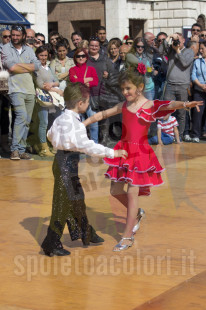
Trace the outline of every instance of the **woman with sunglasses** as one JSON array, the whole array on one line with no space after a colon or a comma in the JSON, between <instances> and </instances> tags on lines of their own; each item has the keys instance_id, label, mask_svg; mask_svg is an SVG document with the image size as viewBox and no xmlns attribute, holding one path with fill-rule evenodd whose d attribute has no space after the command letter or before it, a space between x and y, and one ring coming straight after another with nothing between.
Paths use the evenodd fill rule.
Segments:
<instances>
[{"instance_id":1,"label":"woman with sunglasses","mask_svg":"<svg viewBox=\"0 0 206 310\"><path fill-rule=\"evenodd\" d=\"M58 79L60 84L59 87L62 91L63 90L66 88L68 76L69 74L69 69L74 66L74 62L72 58L67 57L68 50L65 41L61 40L63 41L59 41L56 46L57 55L54 60L51 61L50 66L51 69L53 74L57 76Z\"/></svg>"},{"instance_id":2,"label":"woman with sunglasses","mask_svg":"<svg viewBox=\"0 0 206 310\"><path fill-rule=\"evenodd\" d=\"M69 78L72 83L79 82L85 85L89 88L93 87L98 85L99 81L95 68L90 66L87 66L88 54L85 48L78 48L77 49L74 54L74 63L77 65L69 69ZM98 143L98 123L93 123L95 124L90 125L90 139L91 139L96 143ZM97 113L93 111L92 110L90 106L89 107L86 112L86 115L89 117Z\"/></svg>"},{"instance_id":3,"label":"woman with sunglasses","mask_svg":"<svg viewBox=\"0 0 206 310\"><path fill-rule=\"evenodd\" d=\"M153 73L153 69L152 65L151 60L146 54L145 52L145 48L144 39L141 37L137 37L134 41L131 51L126 55L126 64L127 68L133 67L131 68L137 67L138 63L142 63L146 66L147 71L145 75L145 83L144 96L149 100L153 100L154 98L154 92L155 92L154 88Z\"/></svg>"}]
</instances>

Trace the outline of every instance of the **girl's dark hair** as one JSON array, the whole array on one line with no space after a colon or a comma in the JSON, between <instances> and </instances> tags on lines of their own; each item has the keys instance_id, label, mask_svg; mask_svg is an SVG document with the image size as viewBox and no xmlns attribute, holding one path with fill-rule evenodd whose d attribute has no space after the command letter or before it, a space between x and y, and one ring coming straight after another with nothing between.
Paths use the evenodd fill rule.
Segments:
<instances>
[{"instance_id":1,"label":"girl's dark hair","mask_svg":"<svg viewBox=\"0 0 206 310\"><path fill-rule=\"evenodd\" d=\"M74 83L68 82L67 86L64 91L64 98L66 106L68 109L72 109L75 108L76 104L81 101L85 101L88 97L90 93L90 91L88 87L83 84L79 82Z\"/></svg>"},{"instance_id":2,"label":"girl's dark hair","mask_svg":"<svg viewBox=\"0 0 206 310\"><path fill-rule=\"evenodd\" d=\"M144 76L139 74L138 73L128 69L128 70L125 71L120 74L118 81L120 86L126 82L130 82L136 86L137 87L141 85L139 84L144 84L145 86Z\"/></svg>"},{"instance_id":3,"label":"girl's dark hair","mask_svg":"<svg viewBox=\"0 0 206 310\"><path fill-rule=\"evenodd\" d=\"M47 48L49 56L48 55L48 60L50 60L50 61L54 59L55 59L55 51L53 49L51 44L49 43L47 43L43 46Z\"/></svg>"},{"instance_id":4,"label":"girl's dark hair","mask_svg":"<svg viewBox=\"0 0 206 310\"><path fill-rule=\"evenodd\" d=\"M77 48L77 49L74 54L73 59L75 64L77 64L76 57L80 52L85 52L83 53L87 56L86 57L88 61L88 57L89 57L87 52L86 49L82 48Z\"/></svg>"},{"instance_id":5,"label":"girl's dark hair","mask_svg":"<svg viewBox=\"0 0 206 310\"><path fill-rule=\"evenodd\" d=\"M46 51L47 51L49 55L48 47L45 45L42 46L38 47L35 52L37 59L38 57L38 55L43 52Z\"/></svg>"}]
</instances>

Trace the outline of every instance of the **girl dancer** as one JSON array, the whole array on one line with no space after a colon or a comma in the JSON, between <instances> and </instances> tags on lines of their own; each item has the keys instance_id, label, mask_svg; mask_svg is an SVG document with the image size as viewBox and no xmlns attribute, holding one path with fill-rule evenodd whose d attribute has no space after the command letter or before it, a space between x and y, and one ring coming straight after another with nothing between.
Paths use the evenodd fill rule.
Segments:
<instances>
[{"instance_id":1,"label":"girl dancer","mask_svg":"<svg viewBox=\"0 0 206 310\"><path fill-rule=\"evenodd\" d=\"M114 247L113 251L120 251L132 246L134 241L134 233L139 229L139 222L144 212L142 209L138 209L138 196L146 196L150 195L150 186L157 186L162 184L161 172L164 170L161 166L153 150L149 144L147 135L150 124L158 118L163 117L169 113L173 113L175 109L190 108L196 106L198 111L202 102L193 101L192 102L148 100L143 96L144 86L144 81L143 76L138 76L135 72L127 71L121 74L119 81L123 94L126 98L126 102L118 104L114 107L105 111L100 112L83 122L86 126L92 123L117 114L122 112L123 120L123 128L121 140L115 145L114 150L123 149L127 151L128 155L127 159L119 158L110 159L105 157L105 162L109 167L105 175L111 179L111 194L121 202L127 209L127 213L126 226L121 241ZM124 189L124 183L128 184L127 193Z\"/></svg>"}]
</instances>

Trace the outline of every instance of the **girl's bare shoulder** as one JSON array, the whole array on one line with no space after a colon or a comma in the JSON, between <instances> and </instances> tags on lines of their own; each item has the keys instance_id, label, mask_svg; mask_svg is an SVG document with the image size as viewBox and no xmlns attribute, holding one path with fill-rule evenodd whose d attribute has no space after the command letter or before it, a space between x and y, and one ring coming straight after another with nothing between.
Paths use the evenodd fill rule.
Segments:
<instances>
[{"instance_id":1,"label":"girl's bare shoulder","mask_svg":"<svg viewBox=\"0 0 206 310\"><path fill-rule=\"evenodd\" d=\"M149 101L145 101L147 102L145 103L143 108L145 109L149 109L154 106L154 101L152 100L147 100Z\"/></svg>"}]
</instances>

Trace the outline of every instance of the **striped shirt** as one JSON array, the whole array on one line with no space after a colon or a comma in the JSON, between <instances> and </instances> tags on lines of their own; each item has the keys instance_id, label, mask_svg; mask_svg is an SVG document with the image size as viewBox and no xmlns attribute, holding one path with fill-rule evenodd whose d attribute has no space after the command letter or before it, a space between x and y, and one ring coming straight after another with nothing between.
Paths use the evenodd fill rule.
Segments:
<instances>
[{"instance_id":1,"label":"striped shirt","mask_svg":"<svg viewBox=\"0 0 206 310\"><path fill-rule=\"evenodd\" d=\"M175 117L174 116L170 116L167 120L158 120L157 127L158 128L162 130L162 132L164 132L174 137L174 127L177 127L178 125L178 123Z\"/></svg>"}]
</instances>

